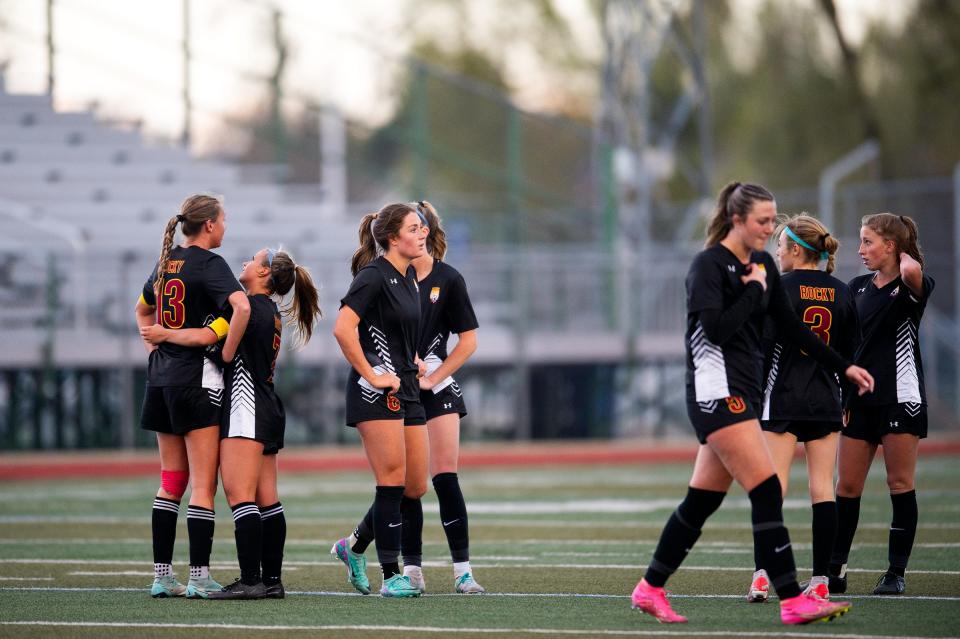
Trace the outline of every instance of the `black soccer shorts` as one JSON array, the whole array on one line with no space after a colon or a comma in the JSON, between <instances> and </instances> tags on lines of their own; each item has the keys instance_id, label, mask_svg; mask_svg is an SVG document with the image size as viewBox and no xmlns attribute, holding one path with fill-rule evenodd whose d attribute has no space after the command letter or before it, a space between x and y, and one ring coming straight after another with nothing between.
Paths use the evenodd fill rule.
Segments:
<instances>
[{"instance_id":1,"label":"black soccer shorts","mask_svg":"<svg viewBox=\"0 0 960 639\"><path fill-rule=\"evenodd\" d=\"M740 396L732 396L721 399L704 402L698 402L688 397L687 402L687 408L688 416L694 428L699 442L705 444L708 436L713 432L734 424L758 418L761 413L760 403L753 403Z\"/></svg>"},{"instance_id":2,"label":"black soccer shorts","mask_svg":"<svg viewBox=\"0 0 960 639\"><path fill-rule=\"evenodd\" d=\"M462 395L462 390L455 381L436 394L431 390L422 390L419 395L424 409L427 422L436 417L448 414L458 414L460 418L466 417L467 413Z\"/></svg>"},{"instance_id":3,"label":"black soccer shorts","mask_svg":"<svg viewBox=\"0 0 960 639\"><path fill-rule=\"evenodd\" d=\"M163 387L147 386L142 407L140 424L142 429L162 433L181 435L196 429L212 426L219 426L221 418L221 406L223 399L223 389L216 389L196 387Z\"/></svg>"},{"instance_id":4,"label":"black soccer shorts","mask_svg":"<svg viewBox=\"0 0 960 639\"><path fill-rule=\"evenodd\" d=\"M916 403L901 403L875 406L855 407L849 411L848 425L842 431L843 436L863 440L876 445L881 445L883 435L894 434L910 434L922 439L927 437L927 406Z\"/></svg>"}]
</instances>

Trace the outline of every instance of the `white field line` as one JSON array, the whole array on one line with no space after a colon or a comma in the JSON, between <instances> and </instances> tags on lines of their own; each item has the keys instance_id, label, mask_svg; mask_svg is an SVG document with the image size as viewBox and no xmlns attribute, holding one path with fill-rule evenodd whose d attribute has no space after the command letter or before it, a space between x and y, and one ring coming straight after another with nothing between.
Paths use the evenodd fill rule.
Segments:
<instances>
[{"instance_id":1,"label":"white field line","mask_svg":"<svg viewBox=\"0 0 960 639\"><path fill-rule=\"evenodd\" d=\"M543 546L624 546L632 548L647 546L656 546L658 539L648 538L622 541L610 540L531 539L526 539L503 541L483 541L471 540L471 547L528 545ZM58 545L81 544L85 546L124 544L149 544L153 541L149 538L74 538L41 538L37 539L9 538L0 538L0 545ZM713 541L698 541L695 548L716 548L721 550L740 549L753 549L753 542ZM539 556L622 556L622 552L542 552ZM289 546L327 547L331 544L330 540L309 539L288 539L284 543ZM913 544L913 548L938 549L960 548L960 542L925 542ZM889 544L880 542L854 543L854 548L886 548ZM424 541L423 546L447 548L447 541ZM813 547L811 543L794 543L792 547L796 550L808 550ZM519 557L510 559L524 559Z\"/></svg>"},{"instance_id":2,"label":"white field line","mask_svg":"<svg viewBox=\"0 0 960 639\"><path fill-rule=\"evenodd\" d=\"M498 598L587 599L629 599L630 595L575 593L494 593L488 592L478 599ZM136 587L66 587L46 586L30 587L0 586L0 591L24 592L144 592L146 588ZM925 601L960 601L960 596L915 596L905 595L894 597L875 595L844 595L843 599L852 599L894 601L912 600ZM365 597L358 592L324 591L287 591L287 595L314 597ZM670 599L743 599L743 594L682 594L670 593ZM455 593L431 593L423 596L430 598L439 597L463 598Z\"/></svg>"},{"instance_id":3,"label":"white field line","mask_svg":"<svg viewBox=\"0 0 960 639\"><path fill-rule=\"evenodd\" d=\"M0 517L0 524L35 524L42 523L65 524L137 524L144 525L150 520L146 516L124 517L106 516L6 515ZM576 529L596 529L601 525L594 521L587 521L544 519L510 519L474 517L471 509L471 529L491 526L525 528ZM286 517L287 524L332 525L344 524L353 527L359 518ZM614 522L619 526L629 526L635 528L646 528L661 529L666 521L657 521L626 519L619 519ZM752 530L752 525L748 523L717 523L709 522L705 528L709 530ZM960 530L960 522L954 523L919 524L917 530ZM867 523L858 525L858 530L889 530L889 523ZM571 541L571 543L602 543L587 539L580 541ZM230 522L229 515L225 515L220 518L226 523ZM630 543L627 541L611 543Z\"/></svg>"},{"instance_id":4,"label":"white field line","mask_svg":"<svg viewBox=\"0 0 960 639\"><path fill-rule=\"evenodd\" d=\"M0 581L53 581L56 579L53 577L18 577L0 576Z\"/></svg>"},{"instance_id":5,"label":"white field line","mask_svg":"<svg viewBox=\"0 0 960 639\"><path fill-rule=\"evenodd\" d=\"M713 631L621 630L534 628L478 628L384 625L275 625L179 623L165 623L163 628L206 629L217 630L221 629L267 631L299 631L316 632L320 631L339 632L350 631L369 632L440 633L467 633L501 635L528 634L554 636L563 635L617 636L751 637L804 638L814 636L826 639L874 639L879 635L867 635L840 633L774 632ZM157 628L156 623L112 622L57 622L37 620L24 621L0 621L0 625L27 626L117 628ZM932 639L929 637L909 637L898 635L889 635L898 639Z\"/></svg>"},{"instance_id":6,"label":"white field line","mask_svg":"<svg viewBox=\"0 0 960 639\"><path fill-rule=\"evenodd\" d=\"M638 564L614 564L550 563L532 564L519 562L510 564L487 563L480 561L474 563L476 568L535 568L542 569L555 568L610 569L639 570L643 567ZM18 564L41 565L59 564L66 565L144 565L144 560L99 560L20 558L0 558L0 564ZM716 571L734 571L753 572L754 567L736 567L683 565L679 570ZM284 567L336 567L340 565L334 560L322 561L284 561ZM921 570L909 569L910 574L945 575L960 575L959 570ZM426 561L422 563L426 567L449 567L449 561ZM875 568L850 568L847 572L874 572L885 569L882 567ZM211 568L236 568L236 563L214 562ZM809 567L798 567L797 571L810 571Z\"/></svg>"},{"instance_id":7,"label":"white field line","mask_svg":"<svg viewBox=\"0 0 960 639\"><path fill-rule=\"evenodd\" d=\"M74 572L68 572L67 575L76 575L82 577L105 577L118 575L124 577L153 577L153 572L145 570L127 570L105 571L101 572L92 570L79 570Z\"/></svg>"}]
</instances>

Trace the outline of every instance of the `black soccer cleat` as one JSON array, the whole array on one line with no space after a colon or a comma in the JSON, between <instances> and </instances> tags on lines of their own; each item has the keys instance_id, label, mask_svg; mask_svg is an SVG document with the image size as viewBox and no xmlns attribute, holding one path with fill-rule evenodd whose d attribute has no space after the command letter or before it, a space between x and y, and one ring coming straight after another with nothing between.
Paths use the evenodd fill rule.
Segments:
<instances>
[{"instance_id":1,"label":"black soccer cleat","mask_svg":"<svg viewBox=\"0 0 960 639\"><path fill-rule=\"evenodd\" d=\"M847 588L847 576L839 577L832 574L828 574L828 589L830 594L842 594L846 592Z\"/></svg>"},{"instance_id":2,"label":"black soccer cleat","mask_svg":"<svg viewBox=\"0 0 960 639\"><path fill-rule=\"evenodd\" d=\"M905 581L904 577L895 574L891 572L887 572L879 578L873 593L875 595L899 595L904 593L905 589Z\"/></svg>"},{"instance_id":3,"label":"black soccer cleat","mask_svg":"<svg viewBox=\"0 0 960 639\"><path fill-rule=\"evenodd\" d=\"M285 590L281 580L265 586L266 592L266 598L275 599L281 599L285 598Z\"/></svg>"},{"instance_id":4,"label":"black soccer cleat","mask_svg":"<svg viewBox=\"0 0 960 639\"><path fill-rule=\"evenodd\" d=\"M236 579L234 582L219 591L214 591L209 593L208 599L219 600L243 600L262 599L266 597L266 588L262 582L252 585L244 584L240 579Z\"/></svg>"}]
</instances>

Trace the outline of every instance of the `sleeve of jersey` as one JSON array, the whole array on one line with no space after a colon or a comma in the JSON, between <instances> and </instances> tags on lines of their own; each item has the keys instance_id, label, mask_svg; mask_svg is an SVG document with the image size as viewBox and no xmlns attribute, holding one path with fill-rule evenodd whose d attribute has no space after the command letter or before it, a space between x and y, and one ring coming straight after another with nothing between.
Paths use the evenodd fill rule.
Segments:
<instances>
[{"instance_id":1,"label":"sleeve of jersey","mask_svg":"<svg viewBox=\"0 0 960 639\"><path fill-rule=\"evenodd\" d=\"M211 299L217 308L222 308L233 293L243 289L222 257L215 255L208 262L204 274L204 284Z\"/></svg>"},{"instance_id":2,"label":"sleeve of jersey","mask_svg":"<svg viewBox=\"0 0 960 639\"><path fill-rule=\"evenodd\" d=\"M156 265L144 285L139 299L145 306L156 306L156 302L154 290L154 284L156 277Z\"/></svg>"},{"instance_id":3,"label":"sleeve of jersey","mask_svg":"<svg viewBox=\"0 0 960 639\"><path fill-rule=\"evenodd\" d=\"M450 295L447 300L446 311L449 326L451 331L457 334L476 329L479 325L475 312L468 294L465 282L462 276L458 276L452 284Z\"/></svg>"},{"instance_id":4,"label":"sleeve of jersey","mask_svg":"<svg viewBox=\"0 0 960 639\"><path fill-rule=\"evenodd\" d=\"M688 312L696 312L708 309L723 309L723 280L724 274L719 264L706 252L702 252L694 258L686 278L687 306Z\"/></svg>"},{"instance_id":5,"label":"sleeve of jersey","mask_svg":"<svg viewBox=\"0 0 960 639\"><path fill-rule=\"evenodd\" d=\"M380 293L383 278L377 268L363 268L355 277L347 293L341 300L341 307L347 306L362 318Z\"/></svg>"},{"instance_id":6,"label":"sleeve of jersey","mask_svg":"<svg viewBox=\"0 0 960 639\"><path fill-rule=\"evenodd\" d=\"M842 376L851 363L827 345L804 324L793 309L788 296L780 282L779 276L774 276L770 281L771 292L769 314L777 322L779 330L786 338L794 341L796 346L810 354L819 363L826 368L837 373Z\"/></svg>"},{"instance_id":7,"label":"sleeve of jersey","mask_svg":"<svg viewBox=\"0 0 960 639\"><path fill-rule=\"evenodd\" d=\"M919 304L924 308L932 292L936 282L930 276L924 275L922 277L923 294L921 298L919 298L908 289L907 299L908 299L915 304Z\"/></svg>"}]
</instances>

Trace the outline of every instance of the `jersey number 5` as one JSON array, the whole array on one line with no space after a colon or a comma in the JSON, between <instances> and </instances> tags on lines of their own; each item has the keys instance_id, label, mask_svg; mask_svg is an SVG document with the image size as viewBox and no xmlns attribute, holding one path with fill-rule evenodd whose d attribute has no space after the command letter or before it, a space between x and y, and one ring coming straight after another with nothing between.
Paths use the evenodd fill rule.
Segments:
<instances>
[{"instance_id":1,"label":"jersey number 5","mask_svg":"<svg viewBox=\"0 0 960 639\"><path fill-rule=\"evenodd\" d=\"M174 329L180 328L184 325L185 319L185 309L184 305L185 293L185 285L183 281L175 278L175 279L164 280L162 293L163 297L161 323L164 327Z\"/></svg>"},{"instance_id":2,"label":"jersey number 5","mask_svg":"<svg viewBox=\"0 0 960 639\"><path fill-rule=\"evenodd\" d=\"M803 322L809 325L811 331L817 335L824 342L829 345L830 343L830 330L832 323L832 314L830 310L822 306L810 306L804 312L802 318Z\"/></svg>"}]
</instances>

